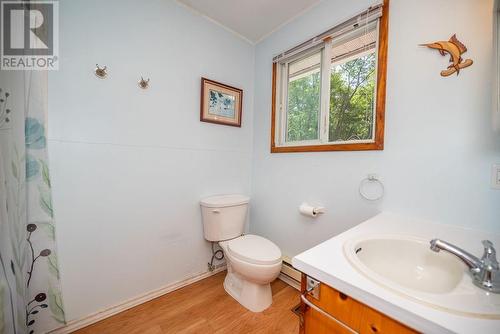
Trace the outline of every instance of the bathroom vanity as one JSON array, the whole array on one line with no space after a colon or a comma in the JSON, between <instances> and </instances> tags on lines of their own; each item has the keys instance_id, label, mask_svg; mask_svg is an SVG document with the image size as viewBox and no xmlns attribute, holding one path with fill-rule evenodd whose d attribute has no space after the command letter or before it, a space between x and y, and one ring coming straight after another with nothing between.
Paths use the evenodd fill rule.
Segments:
<instances>
[{"instance_id":1,"label":"bathroom vanity","mask_svg":"<svg viewBox=\"0 0 500 334\"><path fill-rule=\"evenodd\" d=\"M461 247L477 257L483 254L482 240L489 239L496 247L500 248L500 235L429 222L388 213L382 213L353 228L298 255L292 259L292 265L303 273L301 289L301 333L465 333L500 333L500 294L483 290L474 285L466 265L455 256L446 252L432 252L429 242L435 238L441 238Z\"/></svg>"},{"instance_id":2,"label":"bathroom vanity","mask_svg":"<svg viewBox=\"0 0 500 334\"><path fill-rule=\"evenodd\" d=\"M337 290L325 284L310 279L307 275L302 274L301 290L302 302L300 312L300 334L333 334L356 333L365 334L374 333L389 334L393 333L404 334L418 333L418 332Z\"/></svg>"}]
</instances>

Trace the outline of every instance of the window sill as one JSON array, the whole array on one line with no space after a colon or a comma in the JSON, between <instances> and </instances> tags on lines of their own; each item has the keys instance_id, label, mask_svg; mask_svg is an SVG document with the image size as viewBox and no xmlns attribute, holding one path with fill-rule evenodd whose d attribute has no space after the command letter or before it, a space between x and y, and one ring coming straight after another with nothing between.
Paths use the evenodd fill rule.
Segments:
<instances>
[{"instance_id":1,"label":"window sill","mask_svg":"<svg viewBox=\"0 0 500 334\"><path fill-rule=\"evenodd\" d=\"M384 150L384 145L382 141L381 142L365 143L343 144L325 144L319 145L297 146L279 146L271 145L271 153L281 153L304 152L314 152L337 151L355 151L378 150Z\"/></svg>"}]
</instances>

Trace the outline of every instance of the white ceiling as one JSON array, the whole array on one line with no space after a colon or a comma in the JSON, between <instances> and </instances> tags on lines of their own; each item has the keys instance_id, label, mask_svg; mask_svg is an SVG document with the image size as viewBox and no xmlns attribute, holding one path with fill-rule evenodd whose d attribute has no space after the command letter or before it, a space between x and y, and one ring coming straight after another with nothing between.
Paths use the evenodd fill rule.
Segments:
<instances>
[{"instance_id":1,"label":"white ceiling","mask_svg":"<svg viewBox=\"0 0 500 334\"><path fill-rule=\"evenodd\" d=\"M222 25L253 43L258 42L283 25L301 14L322 0L176 0L188 7Z\"/></svg>"}]
</instances>

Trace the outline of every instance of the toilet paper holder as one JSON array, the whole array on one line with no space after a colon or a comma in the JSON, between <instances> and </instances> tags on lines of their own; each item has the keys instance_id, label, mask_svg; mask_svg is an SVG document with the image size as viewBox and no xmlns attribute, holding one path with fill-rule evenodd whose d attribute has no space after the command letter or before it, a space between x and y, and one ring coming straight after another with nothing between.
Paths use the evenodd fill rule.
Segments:
<instances>
[{"instance_id":1,"label":"toilet paper holder","mask_svg":"<svg viewBox=\"0 0 500 334\"><path fill-rule=\"evenodd\" d=\"M324 214L326 210L325 207L321 206L313 206L307 203L302 203L299 207L299 211L302 215L310 217L316 217L317 215Z\"/></svg>"}]
</instances>

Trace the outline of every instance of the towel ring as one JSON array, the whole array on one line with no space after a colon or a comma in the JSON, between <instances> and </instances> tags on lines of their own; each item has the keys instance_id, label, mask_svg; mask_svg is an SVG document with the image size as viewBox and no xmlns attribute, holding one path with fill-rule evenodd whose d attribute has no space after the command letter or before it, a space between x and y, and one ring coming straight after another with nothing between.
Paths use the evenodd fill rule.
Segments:
<instances>
[{"instance_id":1,"label":"towel ring","mask_svg":"<svg viewBox=\"0 0 500 334\"><path fill-rule=\"evenodd\" d=\"M369 201L376 201L380 199L384 196L385 189L383 184L376 175L370 174L360 182L359 189L359 194L365 199ZM365 192L364 188L369 182L373 182L379 185L380 189L380 194L375 196L370 196Z\"/></svg>"}]
</instances>

